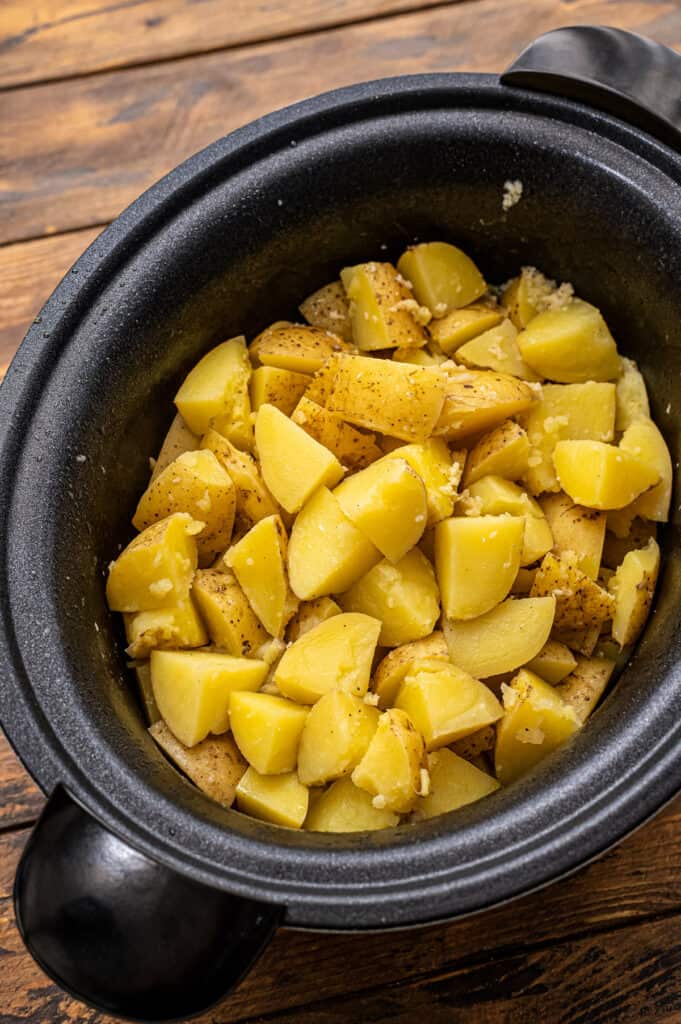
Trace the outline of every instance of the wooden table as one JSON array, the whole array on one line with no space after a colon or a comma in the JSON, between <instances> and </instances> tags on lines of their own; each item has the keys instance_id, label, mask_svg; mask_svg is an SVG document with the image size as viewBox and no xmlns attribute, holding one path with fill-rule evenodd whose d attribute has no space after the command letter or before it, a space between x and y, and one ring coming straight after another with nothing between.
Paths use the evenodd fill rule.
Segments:
<instances>
[{"instance_id":1,"label":"wooden table","mask_svg":"<svg viewBox=\"0 0 681 1024\"><path fill-rule=\"evenodd\" d=\"M681 4L672 2L569 0L433 2L426 0L69 0L0 0L0 371L5 369L28 325L64 272L107 222L154 180L198 148L266 111L320 91L362 79L422 71L499 70L537 34L563 24L606 23L632 29L681 49ZM613 852L571 879L498 910L457 923L389 935L327 936L282 931L237 993L200 1020L207 1024L262 1020L300 1024L354 1024L358 1022L512 1024L621 1024L632 1021L681 1022L681 799ZM0 1024L102 1024L109 1019L84 1008L53 987L25 953L12 919L11 890L15 866L44 799L0 738Z\"/></svg>"}]
</instances>

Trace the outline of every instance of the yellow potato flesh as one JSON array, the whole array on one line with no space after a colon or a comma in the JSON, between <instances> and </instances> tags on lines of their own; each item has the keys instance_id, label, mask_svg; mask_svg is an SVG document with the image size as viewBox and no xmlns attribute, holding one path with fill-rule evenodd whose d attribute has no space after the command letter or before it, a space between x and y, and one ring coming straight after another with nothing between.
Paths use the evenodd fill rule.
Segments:
<instances>
[{"instance_id":1,"label":"yellow potato flesh","mask_svg":"<svg viewBox=\"0 0 681 1024\"><path fill-rule=\"evenodd\" d=\"M399 821L398 815L385 808L376 808L373 804L371 795L358 787L348 778L341 778L334 782L311 806L304 826L306 830L332 833L345 832L372 831L395 826Z\"/></svg>"},{"instance_id":2,"label":"yellow potato flesh","mask_svg":"<svg viewBox=\"0 0 681 1024\"><path fill-rule=\"evenodd\" d=\"M447 370L444 403L433 433L444 438L451 443L465 441L478 434L490 430L509 418L529 409L535 401L535 395L526 382L520 381L510 375L500 374L487 370L474 370L457 367Z\"/></svg>"},{"instance_id":3,"label":"yellow potato flesh","mask_svg":"<svg viewBox=\"0 0 681 1024\"><path fill-rule=\"evenodd\" d=\"M537 655L549 638L555 613L556 599L552 596L538 598L523 598L504 601L491 611L476 619L469 621L444 620L443 627L452 662L473 676L482 679L511 671L528 662Z\"/></svg>"},{"instance_id":4,"label":"yellow potato flesh","mask_svg":"<svg viewBox=\"0 0 681 1024\"><path fill-rule=\"evenodd\" d=\"M295 772L278 775L261 775L251 766L242 777L236 789L236 806L240 811L260 820L281 826L292 828L301 828L308 812L309 792L299 781Z\"/></svg>"},{"instance_id":5,"label":"yellow potato flesh","mask_svg":"<svg viewBox=\"0 0 681 1024\"><path fill-rule=\"evenodd\" d=\"M528 469L529 442L526 431L514 420L507 420L498 427L483 436L468 453L462 483L465 488L486 475L493 475L514 481L519 480Z\"/></svg>"},{"instance_id":6,"label":"yellow potato flesh","mask_svg":"<svg viewBox=\"0 0 681 1024\"><path fill-rule=\"evenodd\" d=\"M250 395L252 408L256 412L263 404L269 404L276 407L287 416L291 414L297 403L311 382L311 375L304 374L269 366L262 366L253 371L250 381Z\"/></svg>"},{"instance_id":7,"label":"yellow potato flesh","mask_svg":"<svg viewBox=\"0 0 681 1024\"><path fill-rule=\"evenodd\" d=\"M352 773L352 780L355 785L372 795L374 806L400 813L405 813L411 810L421 790L421 769L424 757L423 741L407 714L400 709L394 708L381 713L375 732L363 757Z\"/></svg>"},{"instance_id":8,"label":"yellow potato flesh","mask_svg":"<svg viewBox=\"0 0 681 1024\"><path fill-rule=\"evenodd\" d=\"M298 639L311 629L332 617L342 613L342 610L334 600L328 597L322 597L309 602L302 602L288 626L287 633L287 640L292 642Z\"/></svg>"},{"instance_id":9,"label":"yellow potato flesh","mask_svg":"<svg viewBox=\"0 0 681 1024\"><path fill-rule=\"evenodd\" d=\"M353 339L361 351L369 351L399 347L418 348L426 343L425 333L410 314L408 306L413 301L411 293L400 280L394 267L388 263L371 262L347 268L341 272L341 279L344 285L349 303Z\"/></svg>"},{"instance_id":10,"label":"yellow potato flesh","mask_svg":"<svg viewBox=\"0 0 681 1024\"><path fill-rule=\"evenodd\" d=\"M310 295L299 307L300 312L308 323L323 330L332 332L348 343L352 342L352 327L349 312L349 305L342 282L338 280L329 283Z\"/></svg>"},{"instance_id":11,"label":"yellow potato flesh","mask_svg":"<svg viewBox=\"0 0 681 1024\"><path fill-rule=\"evenodd\" d=\"M621 509L659 481L660 473L656 466L616 446L594 441L559 441L554 450L553 457L556 474L562 488L575 503L599 510Z\"/></svg>"},{"instance_id":12,"label":"yellow potato flesh","mask_svg":"<svg viewBox=\"0 0 681 1024\"><path fill-rule=\"evenodd\" d=\"M589 658L579 657L576 661L575 669L561 683L557 688L558 693L566 704L573 708L580 723L583 724L588 718L603 694L610 678L616 666L616 661L608 658L598 657Z\"/></svg>"},{"instance_id":13,"label":"yellow potato flesh","mask_svg":"<svg viewBox=\"0 0 681 1024\"><path fill-rule=\"evenodd\" d=\"M597 308L579 299L574 299L565 306L538 314L518 336L517 342L523 359L540 375L558 383L602 382L614 380L619 377L621 370L616 344Z\"/></svg>"},{"instance_id":14,"label":"yellow potato flesh","mask_svg":"<svg viewBox=\"0 0 681 1024\"><path fill-rule=\"evenodd\" d=\"M212 642L219 648L236 657L251 657L268 639L268 634L253 611L244 592L234 577L218 570L204 570L196 573L192 584L192 595L206 624Z\"/></svg>"},{"instance_id":15,"label":"yellow potato flesh","mask_svg":"<svg viewBox=\"0 0 681 1024\"><path fill-rule=\"evenodd\" d=\"M394 350L392 360L424 366L436 366L447 360L443 353L442 355L436 355L424 348L418 349L399 348Z\"/></svg>"},{"instance_id":16,"label":"yellow potato flesh","mask_svg":"<svg viewBox=\"0 0 681 1024\"><path fill-rule=\"evenodd\" d=\"M549 639L542 649L527 665L528 669L550 684L555 685L559 683L575 669L577 662L574 655L566 645L555 640Z\"/></svg>"},{"instance_id":17,"label":"yellow potato flesh","mask_svg":"<svg viewBox=\"0 0 681 1024\"><path fill-rule=\"evenodd\" d=\"M125 653L134 658L147 658L152 649L185 648L200 647L208 642L208 636L191 598L171 608L149 610L125 615L126 638L128 643Z\"/></svg>"},{"instance_id":18,"label":"yellow potato flesh","mask_svg":"<svg viewBox=\"0 0 681 1024\"><path fill-rule=\"evenodd\" d=\"M644 462L659 474L659 482L647 492L639 496L634 502L633 515L658 522L666 522L668 519L673 479L672 463L670 454L663 436L651 419L636 421L626 429L620 441L620 449L631 454Z\"/></svg>"},{"instance_id":19,"label":"yellow potato flesh","mask_svg":"<svg viewBox=\"0 0 681 1024\"><path fill-rule=\"evenodd\" d=\"M154 697L162 717L175 736L186 746L191 747L211 733L223 733L229 729L229 706L232 693L238 690L257 690L267 674L267 664L253 659L242 659L219 653L202 651L165 651L153 650L151 654L151 678Z\"/></svg>"},{"instance_id":20,"label":"yellow potato flesh","mask_svg":"<svg viewBox=\"0 0 681 1024\"><path fill-rule=\"evenodd\" d=\"M133 539L110 567L106 588L107 601L112 611L135 612L175 606L187 600L193 574L199 560L195 536L202 528L204 524L194 521L189 514L177 513L153 524Z\"/></svg>"},{"instance_id":21,"label":"yellow potato flesh","mask_svg":"<svg viewBox=\"0 0 681 1024\"><path fill-rule=\"evenodd\" d=\"M333 617L310 630L288 648L278 664L274 674L274 682L283 694L302 703L312 704L327 692L336 688L361 698L367 692L373 658L381 626L379 621L364 614L342 614Z\"/></svg>"},{"instance_id":22,"label":"yellow potato flesh","mask_svg":"<svg viewBox=\"0 0 681 1024\"><path fill-rule=\"evenodd\" d=\"M164 721L158 721L148 730L155 741L168 756L195 784L211 798L223 806L229 807L233 804L237 786L247 767L231 735L210 736L190 748L183 745L172 733Z\"/></svg>"},{"instance_id":23,"label":"yellow potato flesh","mask_svg":"<svg viewBox=\"0 0 681 1024\"><path fill-rule=\"evenodd\" d=\"M278 513L278 506L264 484L255 459L247 452L240 451L224 437L214 430L210 430L201 441L201 447L212 451L232 479L236 489L236 527L241 531L249 529L262 519Z\"/></svg>"},{"instance_id":24,"label":"yellow potato flesh","mask_svg":"<svg viewBox=\"0 0 681 1024\"><path fill-rule=\"evenodd\" d=\"M523 272L517 277L508 282L502 294L503 305L507 308L512 322L519 330L527 326L532 319L538 314L539 310L536 304L536 297L533 293L532 284L532 278L525 271L535 268L523 268Z\"/></svg>"},{"instance_id":25,"label":"yellow potato flesh","mask_svg":"<svg viewBox=\"0 0 681 1024\"><path fill-rule=\"evenodd\" d=\"M173 420L157 457L154 462L151 478L151 483L172 462L181 454L198 449L199 445L199 439L188 427L178 412Z\"/></svg>"},{"instance_id":26,"label":"yellow potato flesh","mask_svg":"<svg viewBox=\"0 0 681 1024\"><path fill-rule=\"evenodd\" d=\"M444 663L449 661L449 652L442 631L437 631L424 638L395 648L386 655L377 666L372 680L371 689L377 694L379 707L384 709L393 705L400 687L406 675L412 672L414 666L423 660L441 659Z\"/></svg>"},{"instance_id":27,"label":"yellow potato flesh","mask_svg":"<svg viewBox=\"0 0 681 1024\"><path fill-rule=\"evenodd\" d=\"M626 554L609 585L615 599L615 605L612 626L612 636L621 647L635 642L644 626L648 616L653 597L660 564L660 549L655 540L651 538L646 547Z\"/></svg>"},{"instance_id":28,"label":"yellow potato flesh","mask_svg":"<svg viewBox=\"0 0 681 1024\"><path fill-rule=\"evenodd\" d=\"M420 798L417 802L414 813L417 820L428 819L457 809L485 797L499 788L498 781L448 749L442 749L432 754L429 759L430 790L427 796Z\"/></svg>"},{"instance_id":29,"label":"yellow potato flesh","mask_svg":"<svg viewBox=\"0 0 681 1024\"><path fill-rule=\"evenodd\" d=\"M232 734L244 758L262 775L286 773L295 770L300 738L308 713L307 709L292 701L266 693L236 692L231 695L229 706L229 718Z\"/></svg>"},{"instance_id":30,"label":"yellow potato flesh","mask_svg":"<svg viewBox=\"0 0 681 1024\"><path fill-rule=\"evenodd\" d=\"M249 347L250 356L255 361L263 365L305 374L315 373L334 352L342 351L348 348L341 338L335 337L327 331L312 327L290 324L280 326L272 326L256 338Z\"/></svg>"},{"instance_id":31,"label":"yellow potato flesh","mask_svg":"<svg viewBox=\"0 0 681 1024\"><path fill-rule=\"evenodd\" d=\"M304 395L299 401L292 415L292 420L313 438L335 455L343 467L351 471L361 469L373 462L381 456L381 451L375 443L375 435L363 433L344 421L341 416L330 411Z\"/></svg>"},{"instance_id":32,"label":"yellow potato flesh","mask_svg":"<svg viewBox=\"0 0 681 1024\"><path fill-rule=\"evenodd\" d=\"M490 369L500 373L509 374L526 381L536 382L542 379L522 358L517 340L517 330L510 320L503 320L501 323L459 347L456 352L456 360L467 366Z\"/></svg>"},{"instance_id":33,"label":"yellow potato flesh","mask_svg":"<svg viewBox=\"0 0 681 1024\"><path fill-rule=\"evenodd\" d=\"M523 519L509 516L482 516L466 518L450 518L438 524L435 531L435 564L444 614L454 619L471 619L490 611L506 597L518 572L525 525Z\"/></svg>"},{"instance_id":34,"label":"yellow potato flesh","mask_svg":"<svg viewBox=\"0 0 681 1024\"><path fill-rule=\"evenodd\" d=\"M240 447L250 447L252 443L252 429L250 423L250 404L248 390L251 369L243 335L226 341L205 355L186 377L174 400L179 413L192 432L200 436L213 426Z\"/></svg>"},{"instance_id":35,"label":"yellow potato flesh","mask_svg":"<svg viewBox=\"0 0 681 1024\"><path fill-rule=\"evenodd\" d=\"M298 776L305 785L317 786L350 773L363 757L375 732L380 714L377 709L366 704L363 699L339 690L333 690L323 695L310 710L302 732L298 754Z\"/></svg>"},{"instance_id":36,"label":"yellow potato flesh","mask_svg":"<svg viewBox=\"0 0 681 1024\"><path fill-rule=\"evenodd\" d=\"M462 345L483 333L497 326L502 320L502 311L482 304L474 304L453 311L442 318L432 321L428 328L431 336L439 345L443 352L448 354L454 352Z\"/></svg>"},{"instance_id":37,"label":"yellow potato flesh","mask_svg":"<svg viewBox=\"0 0 681 1024\"><path fill-rule=\"evenodd\" d=\"M407 713L426 743L426 749L430 751L446 745L497 721L503 714L501 705L490 689L476 679L453 664L447 664L436 661L415 666L414 674L408 674L400 688L395 705Z\"/></svg>"},{"instance_id":38,"label":"yellow potato flesh","mask_svg":"<svg viewBox=\"0 0 681 1024\"><path fill-rule=\"evenodd\" d=\"M552 532L539 504L520 487L512 482L496 476L489 475L482 478L469 486L469 495L478 514L499 516L505 514L523 517L525 525L520 559L521 565L529 565L541 558L552 548L554 542Z\"/></svg>"},{"instance_id":39,"label":"yellow potato flesh","mask_svg":"<svg viewBox=\"0 0 681 1024\"><path fill-rule=\"evenodd\" d=\"M398 271L412 284L414 297L437 317L442 317L453 310L466 306L482 296L486 290L485 281L474 263L463 251L447 243L431 242L417 245L407 250L398 261Z\"/></svg>"},{"instance_id":40,"label":"yellow potato flesh","mask_svg":"<svg viewBox=\"0 0 681 1024\"><path fill-rule=\"evenodd\" d=\"M260 521L235 545L225 554L225 562L233 571L253 610L268 633L276 637L283 635L284 628L297 609L297 601L288 584L286 565L287 552L286 533L280 518L275 515Z\"/></svg>"},{"instance_id":41,"label":"yellow potato flesh","mask_svg":"<svg viewBox=\"0 0 681 1024\"><path fill-rule=\"evenodd\" d=\"M422 481L426 491L427 520L426 525L430 526L452 515L455 497L461 474L461 465L452 456L446 443L440 438L432 438L421 444L402 445L385 457L405 460Z\"/></svg>"},{"instance_id":42,"label":"yellow potato flesh","mask_svg":"<svg viewBox=\"0 0 681 1024\"><path fill-rule=\"evenodd\" d=\"M604 513L575 504L571 498L563 492L544 495L540 500L540 504L549 525L553 538L553 551L558 554L562 552L572 552L578 555L578 567L593 580L597 579L599 573L606 529L606 517Z\"/></svg>"}]
</instances>

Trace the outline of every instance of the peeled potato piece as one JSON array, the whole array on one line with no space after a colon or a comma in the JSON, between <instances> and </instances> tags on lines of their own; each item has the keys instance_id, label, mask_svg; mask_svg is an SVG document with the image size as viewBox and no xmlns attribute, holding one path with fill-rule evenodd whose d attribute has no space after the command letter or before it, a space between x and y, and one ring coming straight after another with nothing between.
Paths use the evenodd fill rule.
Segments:
<instances>
[{"instance_id":1,"label":"peeled potato piece","mask_svg":"<svg viewBox=\"0 0 681 1024\"><path fill-rule=\"evenodd\" d=\"M553 458L556 473L563 490L578 504L601 510L621 509L658 482L661 474L658 466L615 446L596 441L561 441L554 447Z\"/></svg>"},{"instance_id":2,"label":"peeled potato piece","mask_svg":"<svg viewBox=\"0 0 681 1024\"><path fill-rule=\"evenodd\" d=\"M524 491L521 487L511 481L495 476L484 476L468 487L469 502L477 514L499 516L503 515L522 516L524 520L524 528L522 548L520 558L521 565L529 565L541 558L552 548L554 541L551 529L538 502Z\"/></svg>"},{"instance_id":3,"label":"peeled potato piece","mask_svg":"<svg viewBox=\"0 0 681 1024\"><path fill-rule=\"evenodd\" d=\"M334 782L311 806L304 826L306 830L332 833L345 832L370 831L392 827L398 824L399 816L385 807L376 807L370 794L354 785L350 778L341 778Z\"/></svg>"},{"instance_id":4,"label":"peeled potato piece","mask_svg":"<svg viewBox=\"0 0 681 1024\"><path fill-rule=\"evenodd\" d=\"M164 469L179 456L186 452L198 449L199 445L199 438L192 432L178 413L174 418L169 429L157 458L153 462L153 468L150 481L152 483Z\"/></svg>"},{"instance_id":5,"label":"peeled potato piece","mask_svg":"<svg viewBox=\"0 0 681 1024\"><path fill-rule=\"evenodd\" d=\"M298 601L289 587L286 569L287 551L286 532L279 516L271 516L260 521L235 545L225 554L225 562L234 572L253 610L268 633L276 637L281 637L289 620L296 611Z\"/></svg>"},{"instance_id":6,"label":"peeled potato piece","mask_svg":"<svg viewBox=\"0 0 681 1024\"><path fill-rule=\"evenodd\" d=\"M483 436L468 453L462 482L464 487L468 487L484 476L495 475L511 481L519 481L527 469L529 450L529 444L526 431L514 420L507 420L496 428Z\"/></svg>"},{"instance_id":7,"label":"peeled potato piece","mask_svg":"<svg viewBox=\"0 0 681 1024\"><path fill-rule=\"evenodd\" d=\"M434 316L441 317L454 310L467 305L482 296L486 290L486 284L480 272L471 259L461 250L451 244L440 242L429 242L410 247L398 260L398 271L412 284L414 295L418 301L430 309Z\"/></svg>"},{"instance_id":8,"label":"peeled potato piece","mask_svg":"<svg viewBox=\"0 0 681 1024\"><path fill-rule=\"evenodd\" d=\"M301 735L298 757L298 772L300 780L306 785L317 786L351 772L364 755L376 729L380 713L377 709L366 704L363 699L339 690L332 690L323 695L310 710Z\"/></svg>"},{"instance_id":9,"label":"peeled potato piece","mask_svg":"<svg viewBox=\"0 0 681 1024\"><path fill-rule=\"evenodd\" d=\"M660 548L652 537L645 548L628 552L609 584L609 588L614 597L614 610L612 628L613 638L623 647L636 641L647 620L658 576L660 561Z\"/></svg>"},{"instance_id":10,"label":"peeled potato piece","mask_svg":"<svg viewBox=\"0 0 681 1024\"><path fill-rule=\"evenodd\" d=\"M500 373L509 374L522 380L537 382L542 380L542 376L536 373L522 358L517 340L517 329L508 318L494 327L458 348L456 354L456 361L467 366L490 369Z\"/></svg>"},{"instance_id":11,"label":"peeled potato piece","mask_svg":"<svg viewBox=\"0 0 681 1024\"><path fill-rule=\"evenodd\" d=\"M647 492L641 495L635 500L631 509L632 519L637 516L658 522L666 522L668 518L673 480L672 461L667 445L659 429L650 419L637 421L627 428L620 441L620 449L643 461L659 474L659 482Z\"/></svg>"},{"instance_id":12,"label":"peeled potato piece","mask_svg":"<svg viewBox=\"0 0 681 1024\"><path fill-rule=\"evenodd\" d=\"M396 647L385 656L377 666L372 682L372 690L378 695L380 708L386 708L394 704L399 688L405 677L411 671L413 666L422 660L440 659L446 664L449 660L449 651L442 632L437 631L424 638Z\"/></svg>"},{"instance_id":13,"label":"peeled potato piece","mask_svg":"<svg viewBox=\"0 0 681 1024\"><path fill-rule=\"evenodd\" d=\"M470 675L454 665L436 661L415 663L411 673L406 676L397 695L395 706L406 712L424 739L428 752L444 746L497 721L502 715L502 708L492 691Z\"/></svg>"},{"instance_id":14,"label":"peeled potato piece","mask_svg":"<svg viewBox=\"0 0 681 1024\"><path fill-rule=\"evenodd\" d=\"M454 310L443 317L433 321L429 325L429 331L431 338L435 340L445 354L453 353L462 345L499 324L503 316L502 310L480 303Z\"/></svg>"},{"instance_id":15,"label":"peeled potato piece","mask_svg":"<svg viewBox=\"0 0 681 1024\"><path fill-rule=\"evenodd\" d=\"M418 799L413 815L418 820L428 819L454 810L483 798L499 788L499 782L488 774L482 771L450 750L444 748L430 755L429 760L430 790L427 796Z\"/></svg>"},{"instance_id":16,"label":"peeled potato piece","mask_svg":"<svg viewBox=\"0 0 681 1024\"><path fill-rule=\"evenodd\" d=\"M198 562L196 536L203 528L203 523L195 521L187 513L177 513L152 524L132 540L109 568L106 590L107 603L112 611L134 612L173 607L187 600L193 574Z\"/></svg>"},{"instance_id":17,"label":"peeled potato piece","mask_svg":"<svg viewBox=\"0 0 681 1024\"><path fill-rule=\"evenodd\" d=\"M548 639L552 627L557 599L552 595L547 597L506 600L491 611L475 619L467 621L456 621L444 618L443 628L451 659L456 665L476 678L481 679L511 671L526 663L538 654Z\"/></svg>"},{"instance_id":18,"label":"peeled potato piece","mask_svg":"<svg viewBox=\"0 0 681 1024\"><path fill-rule=\"evenodd\" d=\"M270 404L276 407L287 416L291 414L297 403L311 382L311 375L304 374L269 366L261 366L252 372L250 380L250 395L252 408L256 412L263 404Z\"/></svg>"},{"instance_id":19,"label":"peeled potato piece","mask_svg":"<svg viewBox=\"0 0 681 1024\"><path fill-rule=\"evenodd\" d=\"M523 519L509 516L481 516L466 518L450 518L437 525L435 535L435 561L444 614L453 619L472 619L489 611L502 601L508 594L519 569L525 525Z\"/></svg>"},{"instance_id":20,"label":"peeled potato piece","mask_svg":"<svg viewBox=\"0 0 681 1024\"><path fill-rule=\"evenodd\" d=\"M299 781L295 772L277 775L261 775L250 766L239 782L236 789L236 803L239 810L255 818L281 826L293 828L301 828L306 817L309 803L309 790Z\"/></svg>"},{"instance_id":21,"label":"peeled potato piece","mask_svg":"<svg viewBox=\"0 0 681 1024\"><path fill-rule=\"evenodd\" d=\"M578 299L573 299L563 307L538 314L518 336L517 342L523 359L540 375L558 383L578 383L588 381L609 381L617 379L620 374L620 361L615 342L599 310L591 304Z\"/></svg>"},{"instance_id":22,"label":"peeled potato piece","mask_svg":"<svg viewBox=\"0 0 681 1024\"><path fill-rule=\"evenodd\" d=\"M421 770L424 759L424 742L405 711L394 708L381 714L375 732L363 757L352 773L352 782L372 795L374 807L402 813L410 812L421 790Z\"/></svg>"},{"instance_id":23,"label":"peeled potato piece","mask_svg":"<svg viewBox=\"0 0 681 1024\"><path fill-rule=\"evenodd\" d=\"M527 665L527 669L531 671L552 685L558 684L575 670L578 661L566 645L550 638L542 649Z\"/></svg>"},{"instance_id":24,"label":"peeled potato piece","mask_svg":"<svg viewBox=\"0 0 681 1024\"><path fill-rule=\"evenodd\" d=\"M250 447L252 431L250 424L250 403L248 393L250 366L243 336L238 336L223 343L206 354L187 376L175 397L175 401L178 411L189 428L196 435L204 435L212 425L240 447Z\"/></svg>"},{"instance_id":25,"label":"peeled potato piece","mask_svg":"<svg viewBox=\"0 0 681 1024\"><path fill-rule=\"evenodd\" d=\"M287 773L294 770L297 762L298 746L308 713L307 709L292 701L268 693L235 692L231 696L229 706L229 717L232 733L240 751L249 763L262 775Z\"/></svg>"},{"instance_id":26,"label":"peeled potato piece","mask_svg":"<svg viewBox=\"0 0 681 1024\"><path fill-rule=\"evenodd\" d=\"M427 521L426 525L430 526L452 515L455 498L465 458L465 453L452 453L442 438L432 438L420 444L403 445L386 455L386 459L404 459L422 481L426 491Z\"/></svg>"},{"instance_id":27,"label":"peeled potato piece","mask_svg":"<svg viewBox=\"0 0 681 1024\"><path fill-rule=\"evenodd\" d=\"M132 658L146 658L154 648L171 649L200 647L208 642L208 636L191 598L172 607L124 614L127 644L126 653Z\"/></svg>"},{"instance_id":28,"label":"peeled potato piece","mask_svg":"<svg viewBox=\"0 0 681 1024\"><path fill-rule=\"evenodd\" d=\"M353 339L361 351L369 351L400 347L418 348L426 344L426 334L411 314L410 307L418 305L392 265L388 263L370 262L343 269L341 278L347 294Z\"/></svg>"}]
</instances>

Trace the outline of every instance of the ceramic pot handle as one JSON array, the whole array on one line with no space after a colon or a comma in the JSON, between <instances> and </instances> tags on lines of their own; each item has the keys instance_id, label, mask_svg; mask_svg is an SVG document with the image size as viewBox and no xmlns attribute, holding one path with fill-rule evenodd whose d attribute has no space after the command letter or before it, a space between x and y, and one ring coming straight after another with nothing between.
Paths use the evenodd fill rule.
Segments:
<instances>
[{"instance_id":1,"label":"ceramic pot handle","mask_svg":"<svg viewBox=\"0 0 681 1024\"><path fill-rule=\"evenodd\" d=\"M211 1006L237 983L268 941L282 916L282 909L249 901L184 878L128 846L81 809L60 786L52 795L29 840L19 866L15 884L15 907L18 926L29 951L46 973L65 990L96 1009L141 1021L163 1021L195 1015Z\"/></svg>"},{"instance_id":2,"label":"ceramic pot handle","mask_svg":"<svg viewBox=\"0 0 681 1024\"><path fill-rule=\"evenodd\" d=\"M667 47L635 34L606 26L578 26L558 29L544 34L529 45L501 76L502 84L552 93L602 109L656 136L675 148L681 148L681 56Z\"/></svg>"}]
</instances>

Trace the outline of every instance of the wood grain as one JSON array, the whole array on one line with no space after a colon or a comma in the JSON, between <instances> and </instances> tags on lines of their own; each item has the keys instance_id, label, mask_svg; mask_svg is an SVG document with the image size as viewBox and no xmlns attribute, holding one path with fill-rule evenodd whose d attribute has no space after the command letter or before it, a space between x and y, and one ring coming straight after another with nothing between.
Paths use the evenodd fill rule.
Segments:
<instances>
[{"instance_id":1,"label":"wood grain","mask_svg":"<svg viewBox=\"0 0 681 1024\"><path fill-rule=\"evenodd\" d=\"M0 122L0 152L7 154L0 177L0 241L14 241L106 222L171 167L212 140L259 115L317 92L363 79L421 71L502 69L535 35L562 24L613 22L677 46L681 43L681 9L675 4L653 0L571 0L534 0L520 5L501 0L477 0L316 34L156 65L6 92Z\"/></svg>"},{"instance_id":2,"label":"wood grain","mask_svg":"<svg viewBox=\"0 0 681 1024\"><path fill-rule=\"evenodd\" d=\"M45 798L20 763L3 734L0 731L0 832L8 828L13 828L33 822L39 814Z\"/></svg>"}]
</instances>

